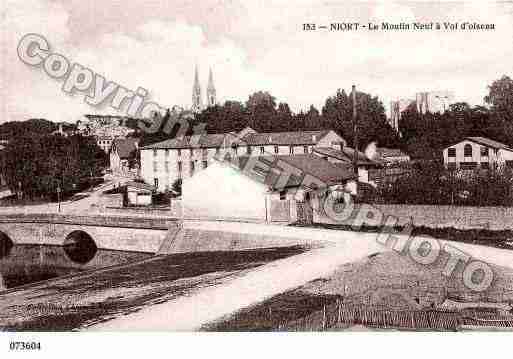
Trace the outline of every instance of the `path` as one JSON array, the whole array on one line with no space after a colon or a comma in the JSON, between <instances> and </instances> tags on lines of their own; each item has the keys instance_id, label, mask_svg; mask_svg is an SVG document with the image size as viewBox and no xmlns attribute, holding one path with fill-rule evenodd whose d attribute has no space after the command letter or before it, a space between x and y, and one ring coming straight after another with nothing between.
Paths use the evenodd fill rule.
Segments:
<instances>
[{"instance_id":1,"label":"path","mask_svg":"<svg viewBox=\"0 0 513 359\"><path fill-rule=\"evenodd\" d=\"M278 294L291 290L313 280L329 276L341 265L353 262L373 254L390 250L377 242L375 233L363 233L305 228L296 228L284 227L281 232L287 232L288 237L292 231L303 237L309 237L311 241L329 242L322 248L314 249L305 253L270 263L220 285L205 288L188 296L180 297L168 302L152 306L132 314L93 326L89 330L138 330L152 330L194 331L199 329L204 325L242 309L258 303ZM510 266L513 261L513 251L462 243L440 241L441 245L449 244L478 259L501 266ZM250 232L255 231L269 233L280 231L278 226L268 226L252 224L220 223L208 222L185 223L185 225L199 228L219 228Z\"/></svg>"}]
</instances>

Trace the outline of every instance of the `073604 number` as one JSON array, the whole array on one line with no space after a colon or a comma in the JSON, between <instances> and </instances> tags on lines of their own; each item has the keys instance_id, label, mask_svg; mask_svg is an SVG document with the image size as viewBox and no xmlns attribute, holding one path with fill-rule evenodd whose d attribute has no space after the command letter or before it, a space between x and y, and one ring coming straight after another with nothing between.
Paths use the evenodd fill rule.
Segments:
<instances>
[{"instance_id":1,"label":"073604 number","mask_svg":"<svg viewBox=\"0 0 513 359\"><path fill-rule=\"evenodd\" d=\"M13 351L38 350L41 350L41 346L40 342L23 342L19 341L21 342L10 342L10 350Z\"/></svg>"}]
</instances>

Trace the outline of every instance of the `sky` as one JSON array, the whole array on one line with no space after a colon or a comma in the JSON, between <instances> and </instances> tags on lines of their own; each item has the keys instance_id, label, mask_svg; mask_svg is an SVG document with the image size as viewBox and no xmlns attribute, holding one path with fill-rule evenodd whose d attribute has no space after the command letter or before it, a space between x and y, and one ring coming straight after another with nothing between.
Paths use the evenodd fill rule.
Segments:
<instances>
[{"instance_id":1,"label":"sky","mask_svg":"<svg viewBox=\"0 0 513 359\"><path fill-rule=\"evenodd\" d=\"M38 117L56 121L76 121L87 113L117 113L110 108L94 108L84 102L82 94L68 95L61 91L62 81L52 79L39 67L28 66L19 60L16 49L21 38L28 33L42 34L48 41L52 50L129 89L146 88L149 92L147 99L168 107L175 105L190 108L195 65L197 65L204 95L208 77L208 69L212 68L219 101L234 100L245 101L251 93L260 90L268 91L281 102L287 102L295 112L314 104L320 111L326 98L336 93L339 88L350 91L352 83L360 90L378 96L386 106L394 99L415 97L416 91L449 90L454 92L456 99L475 105L482 104L489 84L503 75L513 76L513 4L478 2L359 2L274 0L270 1L206 0L197 1L173 0L90 1L76 0L3 0L0 45L2 60L0 88L2 116L0 122ZM356 32L302 31L303 23L310 22L328 25L332 22L359 22L365 24L369 22L426 22L437 21L495 23L495 31L422 31L411 32L360 31Z\"/></svg>"}]
</instances>

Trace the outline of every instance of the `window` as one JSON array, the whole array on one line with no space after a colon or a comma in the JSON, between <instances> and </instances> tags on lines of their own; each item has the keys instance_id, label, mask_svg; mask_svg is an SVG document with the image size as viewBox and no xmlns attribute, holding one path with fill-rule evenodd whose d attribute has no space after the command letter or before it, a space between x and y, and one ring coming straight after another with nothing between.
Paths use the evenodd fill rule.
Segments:
<instances>
[{"instance_id":1,"label":"window","mask_svg":"<svg viewBox=\"0 0 513 359\"><path fill-rule=\"evenodd\" d=\"M277 154L279 153L279 149L278 146L275 145L274 148L274 153Z\"/></svg>"},{"instance_id":2,"label":"window","mask_svg":"<svg viewBox=\"0 0 513 359\"><path fill-rule=\"evenodd\" d=\"M477 164L476 162L461 162L460 165L460 169L465 170L472 170L476 168Z\"/></svg>"},{"instance_id":3,"label":"window","mask_svg":"<svg viewBox=\"0 0 513 359\"><path fill-rule=\"evenodd\" d=\"M165 156L168 157L169 157L169 149L165 149Z\"/></svg>"},{"instance_id":4,"label":"window","mask_svg":"<svg viewBox=\"0 0 513 359\"><path fill-rule=\"evenodd\" d=\"M280 196L280 200L285 200L286 198L286 191L284 190L282 191L280 191L279 196Z\"/></svg>"},{"instance_id":5,"label":"window","mask_svg":"<svg viewBox=\"0 0 513 359\"><path fill-rule=\"evenodd\" d=\"M216 155L219 155L220 153L220 148L218 147L216 147L215 151Z\"/></svg>"},{"instance_id":6,"label":"window","mask_svg":"<svg viewBox=\"0 0 513 359\"><path fill-rule=\"evenodd\" d=\"M208 163L207 161L203 161L203 166L204 170L206 167L207 169Z\"/></svg>"},{"instance_id":7,"label":"window","mask_svg":"<svg viewBox=\"0 0 513 359\"><path fill-rule=\"evenodd\" d=\"M247 154L250 155L252 154L252 147L248 145L247 148Z\"/></svg>"},{"instance_id":8,"label":"window","mask_svg":"<svg viewBox=\"0 0 513 359\"><path fill-rule=\"evenodd\" d=\"M158 188L158 184L159 184L158 178L154 178L154 185L157 189Z\"/></svg>"},{"instance_id":9,"label":"window","mask_svg":"<svg viewBox=\"0 0 513 359\"><path fill-rule=\"evenodd\" d=\"M456 148L452 148L452 147L448 149L448 157L456 157Z\"/></svg>"},{"instance_id":10,"label":"window","mask_svg":"<svg viewBox=\"0 0 513 359\"><path fill-rule=\"evenodd\" d=\"M180 156L181 156L181 149L178 149L177 151L177 155Z\"/></svg>"},{"instance_id":11,"label":"window","mask_svg":"<svg viewBox=\"0 0 513 359\"><path fill-rule=\"evenodd\" d=\"M153 152L153 156L156 157L157 155L157 149L154 149Z\"/></svg>"},{"instance_id":12,"label":"window","mask_svg":"<svg viewBox=\"0 0 513 359\"><path fill-rule=\"evenodd\" d=\"M489 162L481 162L481 164L480 164L482 169L489 169Z\"/></svg>"},{"instance_id":13,"label":"window","mask_svg":"<svg viewBox=\"0 0 513 359\"><path fill-rule=\"evenodd\" d=\"M481 147L480 152L481 156L484 157L488 157L489 153L489 149L486 147Z\"/></svg>"},{"instance_id":14,"label":"window","mask_svg":"<svg viewBox=\"0 0 513 359\"><path fill-rule=\"evenodd\" d=\"M305 154L309 153L308 152L308 146L304 146L304 148L303 149Z\"/></svg>"},{"instance_id":15,"label":"window","mask_svg":"<svg viewBox=\"0 0 513 359\"><path fill-rule=\"evenodd\" d=\"M289 152L290 154L294 154L294 147L292 146L289 147Z\"/></svg>"},{"instance_id":16,"label":"window","mask_svg":"<svg viewBox=\"0 0 513 359\"><path fill-rule=\"evenodd\" d=\"M193 154L193 150L191 147L190 152L190 156L192 157L194 153Z\"/></svg>"},{"instance_id":17,"label":"window","mask_svg":"<svg viewBox=\"0 0 513 359\"><path fill-rule=\"evenodd\" d=\"M190 163L190 175L192 176L194 173L195 167L195 163L196 162L192 161Z\"/></svg>"},{"instance_id":18,"label":"window","mask_svg":"<svg viewBox=\"0 0 513 359\"><path fill-rule=\"evenodd\" d=\"M261 146L260 149L260 154L264 154L265 151L264 146Z\"/></svg>"},{"instance_id":19,"label":"window","mask_svg":"<svg viewBox=\"0 0 513 359\"><path fill-rule=\"evenodd\" d=\"M464 156L467 157L472 157L472 146L470 144L466 144L464 147Z\"/></svg>"},{"instance_id":20,"label":"window","mask_svg":"<svg viewBox=\"0 0 513 359\"><path fill-rule=\"evenodd\" d=\"M158 164L155 160L153 163L153 171L156 172L158 171Z\"/></svg>"},{"instance_id":21,"label":"window","mask_svg":"<svg viewBox=\"0 0 513 359\"><path fill-rule=\"evenodd\" d=\"M178 162L178 172L181 173L182 171L182 162Z\"/></svg>"},{"instance_id":22,"label":"window","mask_svg":"<svg viewBox=\"0 0 513 359\"><path fill-rule=\"evenodd\" d=\"M169 162L166 161L165 164L165 172L168 173L169 173Z\"/></svg>"}]
</instances>

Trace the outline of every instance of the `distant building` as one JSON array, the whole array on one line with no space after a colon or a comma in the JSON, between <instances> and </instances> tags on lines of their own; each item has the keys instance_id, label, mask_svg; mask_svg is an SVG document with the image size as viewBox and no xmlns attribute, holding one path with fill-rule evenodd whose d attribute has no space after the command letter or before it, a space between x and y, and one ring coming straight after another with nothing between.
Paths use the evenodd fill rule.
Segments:
<instances>
[{"instance_id":1,"label":"distant building","mask_svg":"<svg viewBox=\"0 0 513 359\"><path fill-rule=\"evenodd\" d=\"M154 185L161 191L171 188L172 184L178 179L185 179L208 167L215 157L221 155L233 158L241 156L280 155L295 155L312 153L314 146L325 147L334 146L340 148L345 146L347 142L332 130L264 133L258 133L249 127L238 133L216 134L206 134L199 137L195 143L195 138L188 136L168 140L145 146L140 148L141 158L141 176L146 182Z\"/></svg>"},{"instance_id":2,"label":"distant building","mask_svg":"<svg viewBox=\"0 0 513 359\"><path fill-rule=\"evenodd\" d=\"M125 138L130 134L134 133L135 130L126 126L126 122L131 119L125 116L103 115L85 115L86 120L80 121L77 122L77 126L78 132L84 136L91 136L95 137L97 144L108 154L114 140L114 139Z\"/></svg>"},{"instance_id":3,"label":"distant building","mask_svg":"<svg viewBox=\"0 0 513 359\"><path fill-rule=\"evenodd\" d=\"M346 146L340 149L329 147L315 147L312 153L332 163L337 164L354 172L354 149ZM364 153L358 151L357 157L358 179L359 182L369 183L374 180L369 174L369 170L370 170L382 167L382 164L366 157Z\"/></svg>"},{"instance_id":4,"label":"distant building","mask_svg":"<svg viewBox=\"0 0 513 359\"><path fill-rule=\"evenodd\" d=\"M483 137L468 137L461 141L443 150L443 159L445 166L449 169L474 170L475 169L488 169L493 166L501 167L502 166L513 168L513 149L502 143Z\"/></svg>"},{"instance_id":5,"label":"distant building","mask_svg":"<svg viewBox=\"0 0 513 359\"><path fill-rule=\"evenodd\" d=\"M399 149L394 149L388 148L378 147L376 151L377 153L377 157L376 159L383 163L386 167L387 166L410 161L410 156Z\"/></svg>"},{"instance_id":6,"label":"distant building","mask_svg":"<svg viewBox=\"0 0 513 359\"><path fill-rule=\"evenodd\" d=\"M416 101L417 109L419 113L424 114L428 112L435 113L443 113L448 110L450 105L454 103L454 93L450 91L444 90L445 91L440 91L420 92L416 94Z\"/></svg>"},{"instance_id":7,"label":"distant building","mask_svg":"<svg viewBox=\"0 0 513 359\"><path fill-rule=\"evenodd\" d=\"M399 128L399 124L401 117L402 112L407 109L410 105L415 103L416 101L412 99L400 99L395 101L391 101L390 114L389 122L391 127L398 132Z\"/></svg>"},{"instance_id":8,"label":"distant building","mask_svg":"<svg viewBox=\"0 0 513 359\"><path fill-rule=\"evenodd\" d=\"M454 93L450 91L445 90L443 91L438 91L420 92L416 93L415 99L400 99L391 101L390 106L390 116L388 120L391 127L398 131L399 129L399 123L402 116L402 112L406 110L410 105L415 104L418 112L424 114L428 112L435 113L444 113L455 101Z\"/></svg>"},{"instance_id":9,"label":"distant building","mask_svg":"<svg viewBox=\"0 0 513 359\"><path fill-rule=\"evenodd\" d=\"M136 182L131 181L125 184L126 188L127 204L135 206L146 206L152 204L152 195L155 190L153 186L144 183Z\"/></svg>"},{"instance_id":10,"label":"distant building","mask_svg":"<svg viewBox=\"0 0 513 359\"><path fill-rule=\"evenodd\" d=\"M194 76L194 80L192 94L192 105L191 110L196 113L200 112L204 109L202 96L202 92L198 74L198 70L196 66ZM208 83L206 91L206 103L205 101L207 107L215 106L217 103L216 93L216 89L214 83L212 69L210 69L209 74Z\"/></svg>"},{"instance_id":11,"label":"distant building","mask_svg":"<svg viewBox=\"0 0 513 359\"><path fill-rule=\"evenodd\" d=\"M123 175L130 175L137 174L138 168L138 164L135 164L135 168L131 168L130 164L130 160L135 156L138 149L139 139L133 138L128 138L126 139L117 139L113 140L109 155L110 159L110 168L113 173Z\"/></svg>"}]
</instances>

